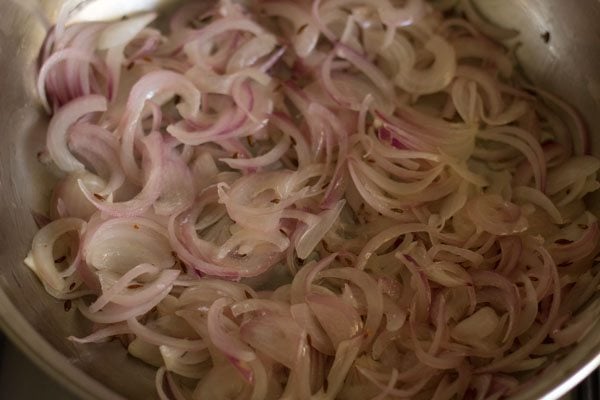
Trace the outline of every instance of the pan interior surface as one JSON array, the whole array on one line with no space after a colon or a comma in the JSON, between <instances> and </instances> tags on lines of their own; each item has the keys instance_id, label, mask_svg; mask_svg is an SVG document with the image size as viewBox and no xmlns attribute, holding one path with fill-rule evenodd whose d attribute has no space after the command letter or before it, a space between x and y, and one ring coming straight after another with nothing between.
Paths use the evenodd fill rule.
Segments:
<instances>
[{"instance_id":1,"label":"pan interior surface","mask_svg":"<svg viewBox=\"0 0 600 400\"><path fill-rule=\"evenodd\" d=\"M71 335L82 336L89 332L90 324L77 316L75 309L65 313L64 304L48 295L38 280L23 264L23 259L29 250L32 238L37 229L30 210L45 210L53 180L52 175L36 158L44 146L45 129L49 120L39 104L35 87L37 56L47 29L55 19L62 1L58 0L0 1L0 117L2 132L0 139L0 217L3 222L0 226L0 320L7 335L40 366L79 396L86 398L112 399L116 398L139 399L155 398L154 369L127 355L118 341L92 345L75 345L66 338ZM520 30L517 56L525 73L535 84L560 95L580 110L590 129L593 153L600 156L600 75L598 71L600 64L600 1L583 0L575 4L560 0L486 0L477 2L483 14L503 26ZM600 326L596 324L582 341L557 360L539 379L534 379L515 399L559 398L600 364ZM97 0L84 1L77 18L81 20L118 18L122 15L150 9L170 8L174 0ZM600 199L590 198L588 206L595 208Z\"/></svg>"}]
</instances>

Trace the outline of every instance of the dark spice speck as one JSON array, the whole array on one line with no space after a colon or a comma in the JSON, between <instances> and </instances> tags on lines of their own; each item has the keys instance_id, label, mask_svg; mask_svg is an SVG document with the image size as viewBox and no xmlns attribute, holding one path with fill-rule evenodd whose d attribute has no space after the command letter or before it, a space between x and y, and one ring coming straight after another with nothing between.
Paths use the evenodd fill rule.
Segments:
<instances>
[{"instance_id":1,"label":"dark spice speck","mask_svg":"<svg viewBox=\"0 0 600 400\"><path fill-rule=\"evenodd\" d=\"M543 33L542 32L541 36L544 43L549 43L551 37L550 32L547 31Z\"/></svg>"},{"instance_id":2,"label":"dark spice speck","mask_svg":"<svg viewBox=\"0 0 600 400\"><path fill-rule=\"evenodd\" d=\"M561 245L565 245L573 243L573 241L566 239L559 239L555 241L555 243Z\"/></svg>"}]
</instances>

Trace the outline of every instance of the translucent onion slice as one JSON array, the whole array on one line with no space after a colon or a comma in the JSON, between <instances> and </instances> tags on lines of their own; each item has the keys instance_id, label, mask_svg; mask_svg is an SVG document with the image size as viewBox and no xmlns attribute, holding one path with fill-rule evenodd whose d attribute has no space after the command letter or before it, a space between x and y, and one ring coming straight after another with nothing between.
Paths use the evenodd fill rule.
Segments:
<instances>
[{"instance_id":1,"label":"translucent onion slice","mask_svg":"<svg viewBox=\"0 0 600 400\"><path fill-rule=\"evenodd\" d=\"M56 242L60 237L69 232L75 232L79 235L83 234L86 226L86 222L77 218L63 218L52 222L45 226L34 236L31 253L32 261L29 266L36 274L42 282L50 288L58 292L63 292L66 287L65 279L61 277L54 260L53 249Z\"/></svg>"},{"instance_id":2,"label":"translucent onion slice","mask_svg":"<svg viewBox=\"0 0 600 400\"><path fill-rule=\"evenodd\" d=\"M75 99L68 104L64 106L54 115L49 124L47 138L47 147L51 158L61 170L71 172L85 169L84 165L72 155L68 149L68 129L81 118L91 113L98 112L103 112L107 110L107 103L106 98L100 95L90 95Z\"/></svg>"}]
</instances>

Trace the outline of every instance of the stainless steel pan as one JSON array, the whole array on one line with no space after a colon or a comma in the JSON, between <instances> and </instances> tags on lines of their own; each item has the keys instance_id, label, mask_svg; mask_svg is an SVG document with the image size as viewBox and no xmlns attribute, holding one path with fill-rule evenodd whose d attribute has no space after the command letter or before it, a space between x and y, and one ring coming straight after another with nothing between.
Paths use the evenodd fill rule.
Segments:
<instances>
[{"instance_id":1,"label":"stainless steel pan","mask_svg":"<svg viewBox=\"0 0 600 400\"><path fill-rule=\"evenodd\" d=\"M36 160L36 153L42 149L47 119L37 101L34 86L34 78L37 54L45 34L45 28L56 16L62 0L0 0L0 318L0 322L6 334L42 368L82 398L107 399L146 399L154 397L153 370L142 363L127 356L119 343L113 342L100 345L76 346L65 338L72 334L84 334L88 328L73 310L65 312L63 303L48 296L38 281L22 263L36 229L30 210L43 208L48 196L51 179ZM501 25L518 29L522 43L518 55L527 74L535 83L562 95L581 111L590 127L595 155L600 153L600 22L600 0L478 0L479 8ZM582 342L561 357L547 373L534 379L518 397L523 399L558 398L600 365L600 325L596 324ZM114 17L124 12L163 6L170 0L98 0L88 2L81 17L98 19Z\"/></svg>"}]
</instances>

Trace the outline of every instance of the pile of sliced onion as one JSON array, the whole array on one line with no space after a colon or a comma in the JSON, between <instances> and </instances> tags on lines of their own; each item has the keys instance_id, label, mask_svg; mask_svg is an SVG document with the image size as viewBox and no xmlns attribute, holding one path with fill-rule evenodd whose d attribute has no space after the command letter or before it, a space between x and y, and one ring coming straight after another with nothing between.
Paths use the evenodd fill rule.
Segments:
<instances>
[{"instance_id":1,"label":"pile of sliced onion","mask_svg":"<svg viewBox=\"0 0 600 400\"><path fill-rule=\"evenodd\" d=\"M498 399L515 393L523 384L516 378L549 365L556 351L579 341L600 312L597 302L584 308L599 288L600 270L592 265L600 247L598 217L585 206L584 197L599 188L600 159L590 156L585 128L577 113L561 99L542 90L515 86L513 54L496 41L516 33L487 23L468 0L459 1L460 13L447 1L340 0L190 3L172 15L167 33L150 26L157 14L141 14L115 22L68 24L70 9L65 7L40 51L39 96L52 117L47 134L47 154L60 172L44 226L35 237L26 262L52 296L75 302L78 312L95 323L90 336L71 339L86 347L113 337L121 337L131 355L157 367L156 384L160 399L318 399L457 398Z\"/></svg>"}]
</instances>

